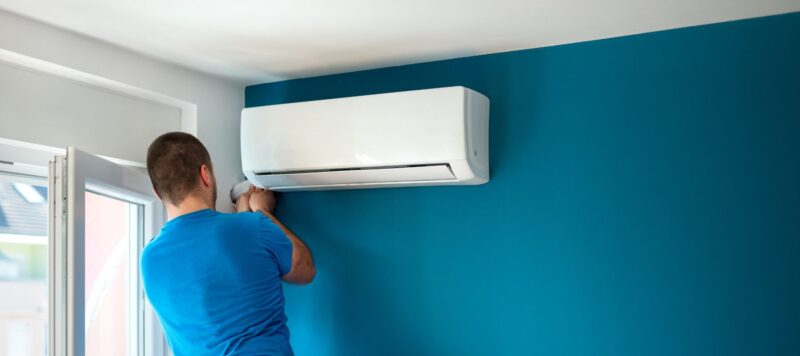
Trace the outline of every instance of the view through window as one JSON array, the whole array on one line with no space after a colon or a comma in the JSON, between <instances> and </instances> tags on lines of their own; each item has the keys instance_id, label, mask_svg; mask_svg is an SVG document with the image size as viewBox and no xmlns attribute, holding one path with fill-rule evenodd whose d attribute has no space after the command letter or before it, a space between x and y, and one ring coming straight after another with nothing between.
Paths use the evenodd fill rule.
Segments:
<instances>
[{"instance_id":1,"label":"view through window","mask_svg":"<svg viewBox=\"0 0 800 356\"><path fill-rule=\"evenodd\" d=\"M45 178L21 176L0 173L0 292L0 355L9 356L46 355L48 313L47 272L48 268L47 229L47 190Z\"/></svg>"},{"instance_id":2,"label":"view through window","mask_svg":"<svg viewBox=\"0 0 800 356\"><path fill-rule=\"evenodd\" d=\"M85 324L86 356L120 355L137 355L137 327L136 306L138 289L136 247L140 230L139 206L131 203L87 191L85 195L85 307L86 315Z\"/></svg>"}]
</instances>

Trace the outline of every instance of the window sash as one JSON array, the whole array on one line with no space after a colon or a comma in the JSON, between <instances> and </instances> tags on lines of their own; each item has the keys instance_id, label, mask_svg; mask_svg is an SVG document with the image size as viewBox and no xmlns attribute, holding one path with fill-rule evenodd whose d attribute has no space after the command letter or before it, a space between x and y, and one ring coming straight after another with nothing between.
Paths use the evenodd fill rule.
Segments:
<instances>
[{"instance_id":1,"label":"window sash","mask_svg":"<svg viewBox=\"0 0 800 356\"><path fill-rule=\"evenodd\" d=\"M145 244L145 236L155 236L165 220L163 207L152 191L148 177L141 172L70 147L65 156L57 156L51 163L49 169L50 245L50 320L49 350L55 355L81 356L85 355L85 220L85 195L87 191L136 204L135 214L141 218L131 222L140 232L131 240L130 257L132 276L135 280L130 296L135 302L130 304L130 315L135 318L129 337L132 342L129 350L137 350L137 356L160 356L166 354L166 345L163 334L152 309L145 297L138 267L139 255Z\"/></svg>"}]
</instances>

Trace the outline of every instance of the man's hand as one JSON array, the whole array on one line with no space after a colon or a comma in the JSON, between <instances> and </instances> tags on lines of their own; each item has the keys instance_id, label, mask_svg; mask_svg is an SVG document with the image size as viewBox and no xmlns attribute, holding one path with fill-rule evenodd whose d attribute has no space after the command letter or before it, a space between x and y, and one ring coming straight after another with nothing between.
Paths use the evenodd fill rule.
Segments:
<instances>
[{"instance_id":1,"label":"man's hand","mask_svg":"<svg viewBox=\"0 0 800 356\"><path fill-rule=\"evenodd\" d=\"M251 191L248 191L240 196L236 201L235 203L235 207L237 212L249 212L251 211L250 204L250 197Z\"/></svg>"},{"instance_id":2,"label":"man's hand","mask_svg":"<svg viewBox=\"0 0 800 356\"><path fill-rule=\"evenodd\" d=\"M249 206L252 211L265 211L271 214L274 213L276 202L273 192L268 190L252 187L249 194Z\"/></svg>"}]
</instances>

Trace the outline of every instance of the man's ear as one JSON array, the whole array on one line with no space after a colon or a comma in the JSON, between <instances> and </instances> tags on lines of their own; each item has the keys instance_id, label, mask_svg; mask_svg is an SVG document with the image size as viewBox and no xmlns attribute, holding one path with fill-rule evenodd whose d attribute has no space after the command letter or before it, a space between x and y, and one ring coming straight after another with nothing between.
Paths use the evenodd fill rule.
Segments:
<instances>
[{"instance_id":1,"label":"man's ear","mask_svg":"<svg viewBox=\"0 0 800 356\"><path fill-rule=\"evenodd\" d=\"M213 185L213 180L211 171L207 165L203 164L202 166L201 164L200 170L201 182L204 186L209 187Z\"/></svg>"}]
</instances>

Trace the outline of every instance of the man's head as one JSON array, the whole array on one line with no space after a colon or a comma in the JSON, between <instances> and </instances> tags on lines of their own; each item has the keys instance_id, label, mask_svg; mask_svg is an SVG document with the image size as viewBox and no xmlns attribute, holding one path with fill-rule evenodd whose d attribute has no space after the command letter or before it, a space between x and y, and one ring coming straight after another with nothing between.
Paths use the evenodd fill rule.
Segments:
<instances>
[{"instance_id":1,"label":"man's head","mask_svg":"<svg viewBox=\"0 0 800 356\"><path fill-rule=\"evenodd\" d=\"M217 192L215 179L213 175L212 165L208 151L197 138L189 134L181 132L171 132L162 135L153 141L147 152L147 169L156 194L166 203L178 207L189 197L200 199L213 209L215 204Z\"/></svg>"}]
</instances>

